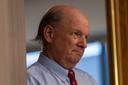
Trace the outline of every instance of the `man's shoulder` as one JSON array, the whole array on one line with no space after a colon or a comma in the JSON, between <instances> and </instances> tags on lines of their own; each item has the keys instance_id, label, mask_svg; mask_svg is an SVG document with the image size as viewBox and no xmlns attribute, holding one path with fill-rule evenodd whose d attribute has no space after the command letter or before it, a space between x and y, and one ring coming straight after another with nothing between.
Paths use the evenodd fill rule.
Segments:
<instances>
[{"instance_id":1,"label":"man's shoulder","mask_svg":"<svg viewBox=\"0 0 128 85\"><path fill-rule=\"evenodd\" d=\"M93 83L88 85L96 85L96 81L95 80L89 73L77 68L74 69L74 70L76 74L76 77L77 75L78 79L83 80L83 78L86 82Z\"/></svg>"},{"instance_id":2,"label":"man's shoulder","mask_svg":"<svg viewBox=\"0 0 128 85\"><path fill-rule=\"evenodd\" d=\"M29 67L28 67L27 71L28 75L34 76L35 77L39 77L41 73L42 75L43 73L46 74L43 72L48 72L45 70L47 70L44 66L37 62L33 64ZM42 71L42 69L43 69L43 70Z\"/></svg>"},{"instance_id":3,"label":"man's shoulder","mask_svg":"<svg viewBox=\"0 0 128 85\"><path fill-rule=\"evenodd\" d=\"M90 76L88 73L80 69L76 68L74 70L76 73L77 74L86 76L84 75L89 76Z\"/></svg>"}]
</instances>

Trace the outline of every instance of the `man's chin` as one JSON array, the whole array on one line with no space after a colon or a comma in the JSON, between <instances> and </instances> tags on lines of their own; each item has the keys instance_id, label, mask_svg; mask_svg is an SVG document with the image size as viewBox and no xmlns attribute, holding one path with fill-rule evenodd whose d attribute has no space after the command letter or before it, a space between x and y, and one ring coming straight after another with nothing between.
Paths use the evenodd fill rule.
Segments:
<instances>
[{"instance_id":1,"label":"man's chin","mask_svg":"<svg viewBox=\"0 0 128 85\"><path fill-rule=\"evenodd\" d=\"M78 60L75 60L72 62L74 66L80 61L80 59L76 59Z\"/></svg>"}]
</instances>

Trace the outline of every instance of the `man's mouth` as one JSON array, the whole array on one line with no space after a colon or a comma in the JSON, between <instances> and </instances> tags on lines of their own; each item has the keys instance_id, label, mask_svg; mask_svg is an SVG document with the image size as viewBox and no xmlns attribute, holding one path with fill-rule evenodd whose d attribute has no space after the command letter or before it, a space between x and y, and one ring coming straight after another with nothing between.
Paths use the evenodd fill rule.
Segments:
<instances>
[{"instance_id":1,"label":"man's mouth","mask_svg":"<svg viewBox=\"0 0 128 85\"><path fill-rule=\"evenodd\" d=\"M77 53L78 55L82 55L84 51L84 49L73 49L72 51Z\"/></svg>"}]
</instances>

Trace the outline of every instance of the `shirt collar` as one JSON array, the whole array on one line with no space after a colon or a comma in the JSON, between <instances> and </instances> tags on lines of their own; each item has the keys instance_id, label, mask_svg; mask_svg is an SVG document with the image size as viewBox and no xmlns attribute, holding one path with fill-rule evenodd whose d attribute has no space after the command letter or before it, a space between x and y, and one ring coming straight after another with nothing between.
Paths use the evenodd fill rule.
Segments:
<instances>
[{"instance_id":1,"label":"shirt collar","mask_svg":"<svg viewBox=\"0 0 128 85\"><path fill-rule=\"evenodd\" d=\"M50 71L61 79L65 81L67 79L68 80L67 74L68 76L68 71L69 70L65 69L53 60L44 55L42 54L44 53L40 53L40 55L38 61L38 62L44 66Z\"/></svg>"}]
</instances>

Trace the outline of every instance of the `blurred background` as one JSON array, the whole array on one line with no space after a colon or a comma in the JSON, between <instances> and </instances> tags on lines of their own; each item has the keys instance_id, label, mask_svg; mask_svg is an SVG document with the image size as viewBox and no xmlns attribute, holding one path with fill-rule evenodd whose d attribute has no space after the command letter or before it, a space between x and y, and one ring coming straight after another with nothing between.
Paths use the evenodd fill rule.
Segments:
<instances>
[{"instance_id":1,"label":"blurred background","mask_svg":"<svg viewBox=\"0 0 128 85\"><path fill-rule=\"evenodd\" d=\"M81 60L77 65L76 67L81 69L87 72L91 75L92 75L95 80L97 81L98 85L109 85L109 69L107 51L107 45L106 40L107 42L106 35L106 15L105 0L25 0L25 13L26 31L26 46L27 52L26 56L27 64L26 66L28 67L35 62L36 62L39 56L40 50L41 52L41 46L38 44L39 43L32 40L35 38L38 28L39 23L44 14L45 14L50 7L59 4L65 4L74 6L82 10L88 17L90 25L91 31L90 37L88 41L88 46L84 53L84 54Z\"/></svg>"}]
</instances>

